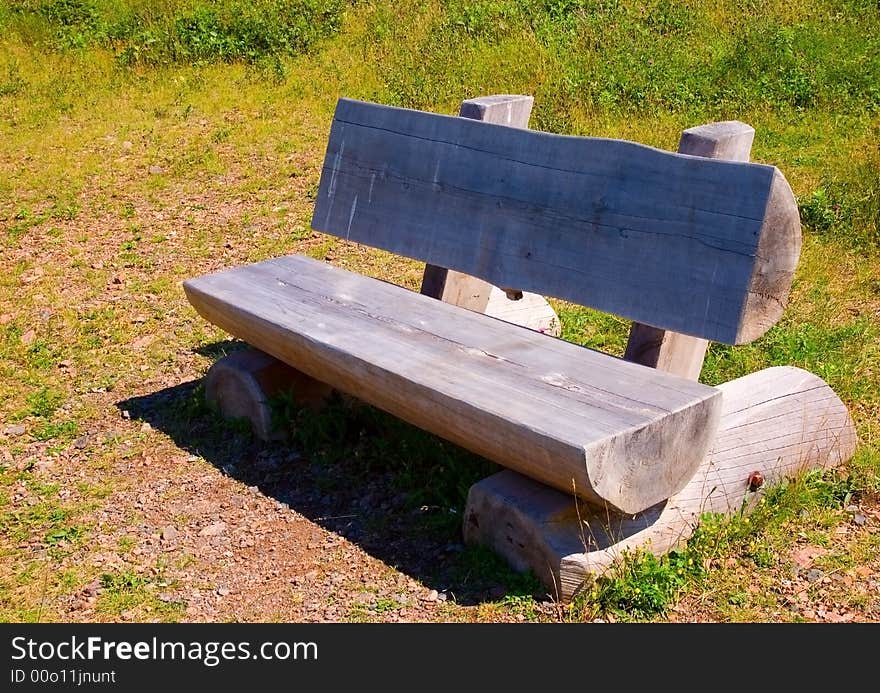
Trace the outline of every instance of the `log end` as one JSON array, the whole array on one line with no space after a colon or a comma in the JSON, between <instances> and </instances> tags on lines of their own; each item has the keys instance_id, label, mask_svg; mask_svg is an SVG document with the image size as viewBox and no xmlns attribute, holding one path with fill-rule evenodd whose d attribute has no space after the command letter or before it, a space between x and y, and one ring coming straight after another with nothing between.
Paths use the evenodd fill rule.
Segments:
<instances>
[{"instance_id":1,"label":"log end","mask_svg":"<svg viewBox=\"0 0 880 693\"><path fill-rule=\"evenodd\" d=\"M789 292L801 250L802 240L800 218L796 200L786 179L777 168L774 173L769 197L756 253L755 266L744 307L735 344L743 344L753 341L762 335L779 320L788 302Z\"/></svg>"},{"instance_id":2,"label":"log end","mask_svg":"<svg viewBox=\"0 0 880 693\"><path fill-rule=\"evenodd\" d=\"M635 435L616 438L612 442L586 448L586 471L591 489L590 494L578 493L584 499L594 503L596 496L613 511L630 515L640 512L665 500L685 487L707 455L714 441L722 410L722 392L716 389L701 401L663 417L643 428Z\"/></svg>"}]
</instances>

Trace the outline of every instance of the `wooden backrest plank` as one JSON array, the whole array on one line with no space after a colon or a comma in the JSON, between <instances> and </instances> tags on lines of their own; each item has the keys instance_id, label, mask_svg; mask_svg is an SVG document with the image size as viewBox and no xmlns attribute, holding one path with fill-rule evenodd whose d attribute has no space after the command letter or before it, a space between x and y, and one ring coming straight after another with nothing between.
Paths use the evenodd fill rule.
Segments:
<instances>
[{"instance_id":1,"label":"wooden backrest plank","mask_svg":"<svg viewBox=\"0 0 880 693\"><path fill-rule=\"evenodd\" d=\"M557 135L341 98L332 124L312 225L317 230L476 276L499 286L510 286L579 303L657 327L727 343L741 343L756 338L777 320L785 303L801 242L796 203L785 180L775 167L706 159L672 153L625 141Z\"/></svg>"}]
</instances>

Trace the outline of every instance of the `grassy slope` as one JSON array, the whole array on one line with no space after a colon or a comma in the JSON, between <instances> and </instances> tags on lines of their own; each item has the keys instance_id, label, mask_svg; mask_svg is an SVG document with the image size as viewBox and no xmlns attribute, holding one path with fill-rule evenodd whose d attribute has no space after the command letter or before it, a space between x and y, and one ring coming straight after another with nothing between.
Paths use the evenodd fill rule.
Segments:
<instances>
[{"instance_id":1,"label":"grassy slope","mask_svg":"<svg viewBox=\"0 0 880 693\"><path fill-rule=\"evenodd\" d=\"M850 406L864 444L846 474L798 484L772 498L763 523L718 527L712 541L694 542L694 555L719 568L699 580L672 581L660 607L679 593L706 595L713 618L769 618L773 610L742 586L742 565L766 585L786 560L783 548L800 534L829 545L851 498L877 493L880 468L880 238L880 18L874 2L694 2L601 0L359 3L347 8L338 35L334 26L305 39L306 55L291 55L268 43L252 55L240 55L244 29L212 47L198 42L227 19L219 15L202 26L169 21L197 16L198 2L156 2L134 23L129 2L108 2L3 3L0 10L0 228L0 416L5 425L25 423L27 435L1 438L2 470L3 612L8 619L36 618L39 590L27 590L36 569L76 554L91 532L90 513L121 479L89 480L71 496L60 497L58 487L41 488L36 462L59 455L106 414L101 394L122 399L186 372L197 377L212 361L191 351L224 336L195 316L183 299L178 282L206 270L288 252L305 252L413 287L419 278L417 265L319 237L308 230L310 207L330 116L339 95L453 113L462 98L489 93L531 93L537 98L532 127L561 132L626 138L673 150L680 129L709 120L741 119L758 129L752 157L783 169L800 201L807 234L790 307L780 324L752 346L711 348L702 380L715 384L774 363L800 365L824 377ZM619 353L628 326L618 319L557 302L567 338ZM656 612L626 590L648 579L639 571L578 607L575 617L618 606L632 617ZM876 544L865 538L840 550L841 561L876 560ZM71 567L40 589L57 595L85 578ZM108 443L87 458L94 470L108 469L120 451ZM40 500L23 514L12 501L22 485ZM264 2L260 21L279 22L276 3ZM136 437L119 443L136 449L149 443ZM44 8L67 8L66 20ZM667 565L656 569L666 576L677 574ZM28 540L43 552L29 553Z\"/></svg>"}]
</instances>

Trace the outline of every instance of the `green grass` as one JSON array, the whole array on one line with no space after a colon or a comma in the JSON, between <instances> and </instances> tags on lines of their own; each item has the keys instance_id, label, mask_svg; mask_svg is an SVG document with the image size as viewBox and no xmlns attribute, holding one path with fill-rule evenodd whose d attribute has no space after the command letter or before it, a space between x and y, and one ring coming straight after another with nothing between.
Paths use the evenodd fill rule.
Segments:
<instances>
[{"instance_id":1,"label":"green grass","mask_svg":"<svg viewBox=\"0 0 880 693\"><path fill-rule=\"evenodd\" d=\"M148 616L150 620L167 621L178 621L182 615L183 607L180 603L161 601L155 594L155 581L149 578L128 570L119 572L105 573L100 577L101 592L97 601L96 611L108 620L131 620L134 612Z\"/></svg>"},{"instance_id":2,"label":"green grass","mask_svg":"<svg viewBox=\"0 0 880 693\"><path fill-rule=\"evenodd\" d=\"M308 230L330 116L339 95L454 114L461 99L491 93L524 93L536 96L531 126L553 132L619 137L674 150L681 129L713 120L739 119L757 128L752 159L778 166L792 185L804 225L804 246L789 306L779 324L750 346L710 346L701 380L718 384L771 365L799 365L825 378L851 410L862 444L843 474L812 475L773 490L753 515L706 519L687 547L660 560L636 555L582 596L566 617L578 620L604 615L637 620L665 618L676 601L698 596L717 619L745 620L767 614L773 598L743 582L743 571L770 585L797 536L833 548L845 505L880 491L880 28L874 0L703 3L692 0L450 0L446 2L305 0L203 0L6 0L0 11L0 419L26 425L26 435L5 441L0 470L3 531L0 608L16 620L52 617L44 601L68 588L54 572L66 554L85 557L96 528L81 510L136 482L113 466L166 444L153 433L128 433L85 448L73 498L64 500L52 484L38 480L36 464L48 460L62 470L74 439L118 419L113 402L199 376L219 354L193 352L226 336L197 317L182 298L179 281L207 270L297 251L414 288L421 274L417 263L358 249ZM490 464L369 408L336 401L321 415L285 408L295 444L321 465L348 465L354 479L386 474L410 505L449 508L435 529L454 536L468 484L494 469ZM200 388L167 403L166 415L180 424L195 451L220 449L231 461L254 444L241 427L222 423L205 408ZM157 603L144 576L110 573L98 606L103 618L117 618L124 611L143 617L181 618L180 608ZM555 300L566 339L622 355L628 322ZM492 605L491 614L539 619L534 582L519 585L506 568L467 550L461 581L474 573L508 586L508 595ZM858 537L827 561L869 561L877 545ZM26 509L12 502L19 482L38 500ZM365 604L356 617L382 618L386 604ZM43 558L18 545L30 540L48 548ZM125 531L111 550L128 553Z\"/></svg>"},{"instance_id":3,"label":"green grass","mask_svg":"<svg viewBox=\"0 0 880 693\"><path fill-rule=\"evenodd\" d=\"M344 466L346 484L364 484L377 473L390 474L392 491L406 495L408 507L432 506L455 512L429 516L445 523L459 523L469 487L478 480L499 469L496 465L370 406L335 396L320 411L292 406L288 398L278 398L275 405L276 423L289 427L290 439L298 448L309 452L317 464L327 466Z\"/></svg>"},{"instance_id":4,"label":"green grass","mask_svg":"<svg viewBox=\"0 0 880 693\"><path fill-rule=\"evenodd\" d=\"M261 0L246 2L235 0L219 3L193 1L103 2L96 0L37 0L33 2L8 3L0 13L0 27L14 32L25 42L66 50L100 47L111 50L121 65L181 63L218 60L256 62L263 59L306 52L319 40L338 31L346 4L341 0ZM14 93L19 85L18 73L12 73L5 91ZM282 64L276 60L273 64L276 70L283 70Z\"/></svg>"}]
</instances>

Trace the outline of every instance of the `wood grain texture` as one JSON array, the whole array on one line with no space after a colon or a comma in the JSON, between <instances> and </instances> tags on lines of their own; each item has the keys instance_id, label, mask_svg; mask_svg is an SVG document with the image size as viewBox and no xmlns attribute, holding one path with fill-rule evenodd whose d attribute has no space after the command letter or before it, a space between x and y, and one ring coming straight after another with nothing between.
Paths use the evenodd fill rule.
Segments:
<instances>
[{"instance_id":1,"label":"wood grain texture","mask_svg":"<svg viewBox=\"0 0 880 693\"><path fill-rule=\"evenodd\" d=\"M708 340L658 328L638 323L632 323L624 355L627 360L693 380L698 380L708 346Z\"/></svg>"},{"instance_id":2,"label":"wood grain texture","mask_svg":"<svg viewBox=\"0 0 880 693\"><path fill-rule=\"evenodd\" d=\"M624 358L628 360L694 380L699 378L708 345L707 340L634 322L631 327ZM755 131L750 125L737 121L725 121L689 128L682 132L678 148L678 153L709 158L746 162L749 160Z\"/></svg>"},{"instance_id":3,"label":"wood grain texture","mask_svg":"<svg viewBox=\"0 0 880 693\"><path fill-rule=\"evenodd\" d=\"M810 469L832 467L850 460L858 440L846 407L821 378L795 367L772 367L718 386L723 393L722 417L713 449L686 487L666 501L633 516L598 512L584 504L576 504L573 497L506 470L481 481L470 488L463 529L468 542L488 545L520 570L531 568L546 582L552 594L568 601L594 576L599 575L628 551L642 548L660 556L689 538L703 513L730 514L751 508L768 487ZM752 492L747 481L754 471L764 476L764 485Z\"/></svg>"},{"instance_id":4,"label":"wood grain texture","mask_svg":"<svg viewBox=\"0 0 880 693\"><path fill-rule=\"evenodd\" d=\"M751 340L778 319L787 298L801 232L794 199L775 167L684 156L624 141L555 135L458 118L341 99L334 117L312 223L315 229L476 276L500 287L514 287L587 305L650 325L727 343ZM762 256L773 248L789 252L788 258Z\"/></svg>"},{"instance_id":5,"label":"wood grain texture","mask_svg":"<svg viewBox=\"0 0 880 693\"><path fill-rule=\"evenodd\" d=\"M505 291L481 279L459 272L426 263L420 293L431 297L551 335L558 336L561 331L560 319L544 297L530 292L520 292L518 299L512 300ZM459 116L496 124L523 128L527 127L534 100L531 96L515 95L493 95L462 101Z\"/></svg>"},{"instance_id":6,"label":"wood grain texture","mask_svg":"<svg viewBox=\"0 0 880 693\"><path fill-rule=\"evenodd\" d=\"M684 487L709 449L720 411L720 391L429 298L391 284L348 272L302 256L288 256L196 278L183 283L188 299L204 318L308 375L486 457L557 488L574 491L585 500L625 512L638 512Z\"/></svg>"},{"instance_id":7,"label":"wood grain texture","mask_svg":"<svg viewBox=\"0 0 880 693\"><path fill-rule=\"evenodd\" d=\"M488 302L492 287L490 283L466 274L428 263L425 268L421 288L422 294L476 311L483 312ZM462 101L459 112L459 117L495 124L523 128L527 127L534 101L533 97L525 95L491 95Z\"/></svg>"}]
</instances>

